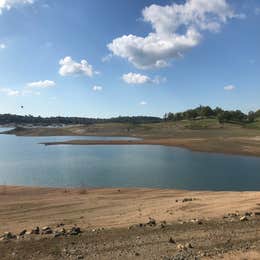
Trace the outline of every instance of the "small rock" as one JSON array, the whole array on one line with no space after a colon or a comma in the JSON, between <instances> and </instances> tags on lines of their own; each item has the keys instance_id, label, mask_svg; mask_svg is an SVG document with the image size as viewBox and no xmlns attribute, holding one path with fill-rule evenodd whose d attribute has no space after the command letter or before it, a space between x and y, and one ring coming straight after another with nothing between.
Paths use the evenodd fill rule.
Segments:
<instances>
[{"instance_id":1,"label":"small rock","mask_svg":"<svg viewBox=\"0 0 260 260\"><path fill-rule=\"evenodd\" d=\"M193 198L185 198L181 201L184 202L188 202L193 201Z\"/></svg>"},{"instance_id":2,"label":"small rock","mask_svg":"<svg viewBox=\"0 0 260 260\"><path fill-rule=\"evenodd\" d=\"M40 233L40 229L37 225L37 227L33 228L30 233L31 234L39 234Z\"/></svg>"},{"instance_id":3,"label":"small rock","mask_svg":"<svg viewBox=\"0 0 260 260\"><path fill-rule=\"evenodd\" d=\"M176 243L174 239L171 237L170 236L169 243L171 243L175 244Z\"/></svg>"},{"instance_id":4,"label":"small rock","mask_svg":"<svg viewBox=\"0 0 260 260\"><path fill-rule=\"evenodd\" d=\"M186 243L185 246L186 248L190 248L190 249L194 247L190 244L192 243Z\"/></svg>"},{"instance_id":5,"label":"small rock","mask_svg":"<svg viewBox=\"0 0 260 260\"><path fill-rule=\"evenodd\" d=\"M10 232L5 232L0 238L2 239L0 240L5 240L16 239L17 238L16 235L15 235Z\"/></svg>"},{"instance_id":6,"label":"small rock","mask_svg":"<svg viewBox=\"0 0 260 260\"><path fill-rule=\"evenodd\" d=\"M42 232L41 233L45 235L46 234L52 234L53 232L51 228L47 226L42 228Z\"/></svg>"},{"instance_id":7,"label":"small rock","mask_svg":"<svg viewBox=\"0 0 260 260\"><path fill-rule=\"evenodd\" d=\"M19 234L19 236L24 236L27 232L27 230L26 229L22 230Z\"/></svg>"},{"instance_id":8,"label":"small rock","mask_svg":"<svg viewBox=\"0 0 260 260\"><path fill-rule=\"evenodd\" d=\"M69 232L70 235L77 235L81 233L81 229L80 228L75 226L76 227L72 227L72 228Z\"/></svg>"},{"instance_id":9,"label":"small rock","mask_svg":"<svg viewBox=\"0 0 260 260\"><path fill-rule=\"evenodd\" d=\"M242 221L248 221L248 218L246 216L242 216L241 218L240 216L240 221L244 222Z\"/></svg>"},{"instance_id":10,"label":"small rock","mask_svg":"<svg viewBox=\"0 0 260 260\"><path fill-rule=\"evenodd\" d=\"M147 225L151 226L155 226L156 224L156 220L150 217L149 218L149 222L148 220Z\"/></svg>"}]
</instances>

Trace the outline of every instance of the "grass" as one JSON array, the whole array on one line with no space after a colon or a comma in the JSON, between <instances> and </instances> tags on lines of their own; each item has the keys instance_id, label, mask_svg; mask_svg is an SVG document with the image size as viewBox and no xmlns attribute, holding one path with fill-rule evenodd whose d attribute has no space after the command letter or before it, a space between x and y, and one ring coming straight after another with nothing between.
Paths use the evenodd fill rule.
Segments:
<instances>
[{"instance_id":1,"label":"grass","mask_svg":"<svg viewBox=\"0 0 260 260\"><path fill-rule=\"evenodd\" d=\"M256 119L255 122L250 123L245 125L246 128L255 129L259 129L260 131L260 117Z\"/></svg>"}]
</instances>

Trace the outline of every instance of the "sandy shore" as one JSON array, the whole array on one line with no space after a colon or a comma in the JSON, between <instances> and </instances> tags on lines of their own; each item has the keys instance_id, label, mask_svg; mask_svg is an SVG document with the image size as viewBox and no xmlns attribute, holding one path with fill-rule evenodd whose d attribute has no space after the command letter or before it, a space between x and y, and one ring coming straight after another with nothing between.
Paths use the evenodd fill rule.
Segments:
<instances>
[{"instance_id":1,"label":"sandy shore","mask_svg":"<svg viewBox=\"0 0 260 260\"><path fill-rule=\"evenodd\" d=\"M0 186L0 233L6 231L11 231L16 232L25 228L30 228L36 225L40 226L51 225L55 225L61 222L72 225L77 224L84 228L109 227L127 227L132 224L146 222L149 217L153 217L159 221L173 222L179 220L189 220L195 218L209 219L220 218L229 213L238 211L241 213L248 211L260 211L260 192L217 192L205 191L201 192L176 190L150 189L78 189L68 189L25 187L10 187ZM183 198L193 198L193 201L182 202Z\"/></svg>"},{"instance_id":2,"label":"sandy shore","mask_svg":"<svg viewBox=\"0 0 260 260\"><path fill-rule=\"evenodd\" d=\"M145 189L66 189L27 187L10 187L0 186L0 234L7 231L17 234L25 229L30 230L36 226L49 226L54 229L58 224L63 223L66 230L75 225L79 226L83 231L80 235L55 237L51 235L29 235L16 240L0 241L0 259L47 259L51 260L64 259L125 259L165 259L169 260L182 259L260 259L260 216L249 216L247 221L241 221L239 216L244 216L246 212L260 212L260 192L199 192L175 190ZM140 226L139 223L147 223L150 217L155 219L157 224L150 226ZM200 219L201 225L196 221L192 219ZM230 217L222 218L235 212ZM163 227L161 223L166 223Z\"/></svg>"}]
</instances>

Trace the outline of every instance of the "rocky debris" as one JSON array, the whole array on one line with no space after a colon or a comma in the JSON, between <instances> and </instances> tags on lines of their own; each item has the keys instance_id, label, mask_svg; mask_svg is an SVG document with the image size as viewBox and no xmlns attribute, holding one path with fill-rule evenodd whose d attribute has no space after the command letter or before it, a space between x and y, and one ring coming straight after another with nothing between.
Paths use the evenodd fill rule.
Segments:
<instances>
[{"instance_id":1,"label":"rocky debris","mask_svg":"<svg viewBox=\"0 0 260 260\"><path fill-rule=\"evenodd\" d=\"M147 226L152 227L158 226L157 225L157 223L155 219L150 217L149 216L149 221L146 223L142 223L136 224L129 226L128 230L129 229L138 228L143 228ZM160 227L163 228L166 226L166 221L162 221L160 224Z\"/></svg>"},{"instance_id":2,"label":"rocky debris","mask_svg":"<svg viewBox=\"0 0 260 260\"><path fill-rule=\"evenodd\" d=\"M75 226L71 228L68 232L69 235L77 235L81 233L81 229L78 227Z\"/></svg>"},{"instance_id":3,"label":"rocky debris","mask_svg":"<svg viewBox=\"0 0 260 260\"><path fill-rule=\"evenodd\" d=\"M58 237L66 235L66 230L63 228L59 228L61 229L56 229L54 232L54 237Z\"/></svg>"},{"instance_id":4,"label":"rocky debris","mask_svg":"<svg viewBox=\"0 0 260 260\"><path fill-rule=\"evenodd\" d=\"M240 216L240 221L244 221L242 222L247 221L248 221L248 220L247 216L242 216L241 218Z\"/></svg>"},{"instance_id":5,"label":"rocky debris","mask_svg":"<svg viewBox=\"0 0 260 260\"><path fill-rule=\"evenodd\" d=\"M10 232L5 232L4 234L0 236L0 240L6 240L15 239L18 237Z\"/></svg>"},{"instance_id":6,"label":"rocky debris","mask_svg":"<svg viewBox=\"0 0 260 260\"><path fill-rule=\"evenodd\" d=\"M150 217L149 216L149 221L145 224L151 226L156 226L157 222L156 224L156 220Z\"/></svg>"},{"instance_id":7,"label":"rocky debris","mask_svg":"<svg viewBox=\"0 0 260 260\"><path fill-rule=\"evenodd\" d=\"M24 236L26 234L27 230L26 229L22 230L19 234L19 236Z\"/></svg>"},{"instance_id":8,"label":"rocky debris","mask_svg":"<svg viewBox=\"0 0 260 260\"><path fill-rule=\"evenodd\" d=\"M28 233L31 234L36 234L36 235L40 234L40 228L38 226L34 228ZM27 232L26 233L27 235Z\"/></svg>"},{"instance_id":9,"label":"rocky debris","mask_svg":"<svg viewBox=\"0 0 260 260\"><path fill-rule=\"evenodd\" d=\"M248 221L250 217L252 217L256 214L252 212L246 212L242 215L241 215L237 212L234 213L228 213L228 214L223 216L223 219L231 219L229 220L233 221L233 219L239 219L241 221Z\"/></svg>"},{"instance_id":10,"label":"rocky debris","mask_svg":"<svg viewBox=\"0 0 260 260\"><path fill-rule=\"evenodd\" d=\"M50 234L54 233L53 232L51 228L47 226L46 226L42 228L41 233L41 234L45 235Z\"/></svg>"},{"instance_id":11,"label":"rocky debris","mask_svg":"<svg viewBox=\"0 0 260 260\"><path fill-rule=\"evenodd\" d=\"M162 221L160 224L161 229L162 228L165 228L167 224L166 221Z\"/></svg>"},{"instance_id":12,"label":"rocky debris","mask_svg":"<svg viewBox=\"0 0 260 260\"><path fill-rule=\"evenodd\" d=\"M184 203L186 202L190 202L198 199L194 198L185 198L181 201Z\"/></svg>"},{"instance_id":13,"label":"rocky debris","mask_svg":"<svg viewBox=\"0 0 260 260\"><path fill-rule=\"evenodd\" d=\"M180 251L185 251L189 249L192 249L194 247L190 244L192 243L186 243L185 245L181 244L179 244L177 245L177 249Z\"/></svg>"},{"instance_id":14,"label":"rocky debris","mask_svg":"<svg viewBox=\"0 0 260 260\"><path fill-rule=\"evenodd\" d=\"M194 218L196 219L191 219L190 222L193 223L200 225L202 225L203 224L201 220Z\"/></svg>"}]
</instances>

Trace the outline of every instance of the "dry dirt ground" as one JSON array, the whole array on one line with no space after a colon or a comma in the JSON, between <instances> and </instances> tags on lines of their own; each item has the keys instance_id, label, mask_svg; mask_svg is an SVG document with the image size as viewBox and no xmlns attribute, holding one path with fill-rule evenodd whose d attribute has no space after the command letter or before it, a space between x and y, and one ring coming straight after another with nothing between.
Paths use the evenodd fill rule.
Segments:
<instances>
[{"instance_id":1,"label":"dry dirt ground","mask_svg":"<svg viewBox=\"0 0 260 260\"><path fill-rule=\"evenodd\" d=\"M23 238L0 241L0 259L166 259L260 259L260 196L260 192L199 192L151 189L61 189L41 188L7 187L1 186L0 191L0 234L7 231L17 234L24 229L30 230L36 226L42 227L47 225L54 229L58 224L63 223L65 229L75 225L79 226L83 231L80 235L55 237L52 235L27 235ZM148 223L149 217L156 220L156 225L139 226L139 223ZM241 216L251 212L256 214L247 217L247 221L240 221Z\"/></svg>"}]
</instances>

